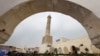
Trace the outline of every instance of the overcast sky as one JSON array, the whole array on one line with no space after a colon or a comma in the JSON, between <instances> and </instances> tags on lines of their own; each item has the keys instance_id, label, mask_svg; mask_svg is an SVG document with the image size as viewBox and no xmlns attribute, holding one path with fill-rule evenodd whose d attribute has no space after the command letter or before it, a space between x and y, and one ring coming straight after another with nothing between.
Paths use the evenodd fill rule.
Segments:
<instances>
[{"instance_id":1,"label":"overcast sky","mask_svg":"<svg viewBox=\"0 0 100 56\"><path fill-rule=\"evenodd\" d=\"M50 15L51 15L52 19L51 20L51 35L53 38L53 40L56 40L62 37L69 39L74 39L81 36L86 36L87 34L86 30L85 30L81 24L71 17L70 16L59 13L49 12L41 12L43 13L38 13L30 16L21 22L16 28L14 32L10 38L5 44L10 45L16 46L19 47L33 47L41 45L43 36L45 35L45 32L47 20L47 16Z\"/></svg>"}]
</instances>

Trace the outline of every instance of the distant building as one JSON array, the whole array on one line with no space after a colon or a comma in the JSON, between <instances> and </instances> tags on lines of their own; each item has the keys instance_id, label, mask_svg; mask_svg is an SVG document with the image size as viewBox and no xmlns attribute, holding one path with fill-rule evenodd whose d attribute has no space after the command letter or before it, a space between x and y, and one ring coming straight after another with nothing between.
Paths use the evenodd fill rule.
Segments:
<instances>
[{"instance_id":1,"label":"distant building","mask_svg":"<svg viewBox=\"0 0 100 56\"><path fill-rule=\"evenodd\" d=\"M16 47L12 46L0 45L0 49L6 49L10 51L15 51L16 49Z\"/></svg>"}]
</instances>

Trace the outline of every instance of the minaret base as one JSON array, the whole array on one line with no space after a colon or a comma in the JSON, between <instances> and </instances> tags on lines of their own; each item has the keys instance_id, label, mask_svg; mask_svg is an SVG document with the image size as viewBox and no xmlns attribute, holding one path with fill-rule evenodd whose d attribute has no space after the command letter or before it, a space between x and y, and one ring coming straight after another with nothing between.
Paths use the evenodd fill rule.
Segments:
<instances>
[{"instance_id":1,"label":"minaret base","mask_svg":"<svg viewBox=\"0 0 100 56\"><path fill-rule=\"evenodd\" d=\"M52 44L52 36L47 35L45 37L44 35L42 42L43 40L42 44Z\"/></svg>"}]
</instances>

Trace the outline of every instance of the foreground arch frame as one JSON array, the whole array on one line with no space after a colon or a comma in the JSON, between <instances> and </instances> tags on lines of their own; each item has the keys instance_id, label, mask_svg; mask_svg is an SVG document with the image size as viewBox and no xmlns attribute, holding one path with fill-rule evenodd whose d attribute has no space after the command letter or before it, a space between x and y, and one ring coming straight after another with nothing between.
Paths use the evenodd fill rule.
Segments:
<instances>
[{"instance_id":1,"label":"foreground arch frame","mask_svg":"<svg viewBox=\"0 0 100 56\"><path fill-rule=\"evenodd\" d=\"M98 48L100 48L100 19L92 13L92 12L85 8L79 5L72 2L71 2L64 0L31 0L26 2L25 2L19 5L18 5L10 10L0 17L0 42L1 44L6 42L9 38L13 32L15 27L23 20L27 17L31 15L36 13L50 11L54 12L58 12L72 16L74 18L82 24L87 31L88 34L93 44Z\"/></svg>"}]
</instances>

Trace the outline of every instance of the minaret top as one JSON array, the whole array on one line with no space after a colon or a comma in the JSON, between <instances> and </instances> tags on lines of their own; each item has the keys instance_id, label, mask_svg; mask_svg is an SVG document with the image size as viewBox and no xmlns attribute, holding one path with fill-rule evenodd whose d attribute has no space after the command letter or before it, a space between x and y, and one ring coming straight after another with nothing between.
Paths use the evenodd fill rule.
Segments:
<instances>
[{"instance_id":1,"label":"minaret top","mask_svg":"<svg viewBox=\"0 0 100 56\"><path fill-rule=\"evenodd\" d=\"M50 16L49 14L47 18L51 19L51 14Z\"/></svg>"}]
</instances>

